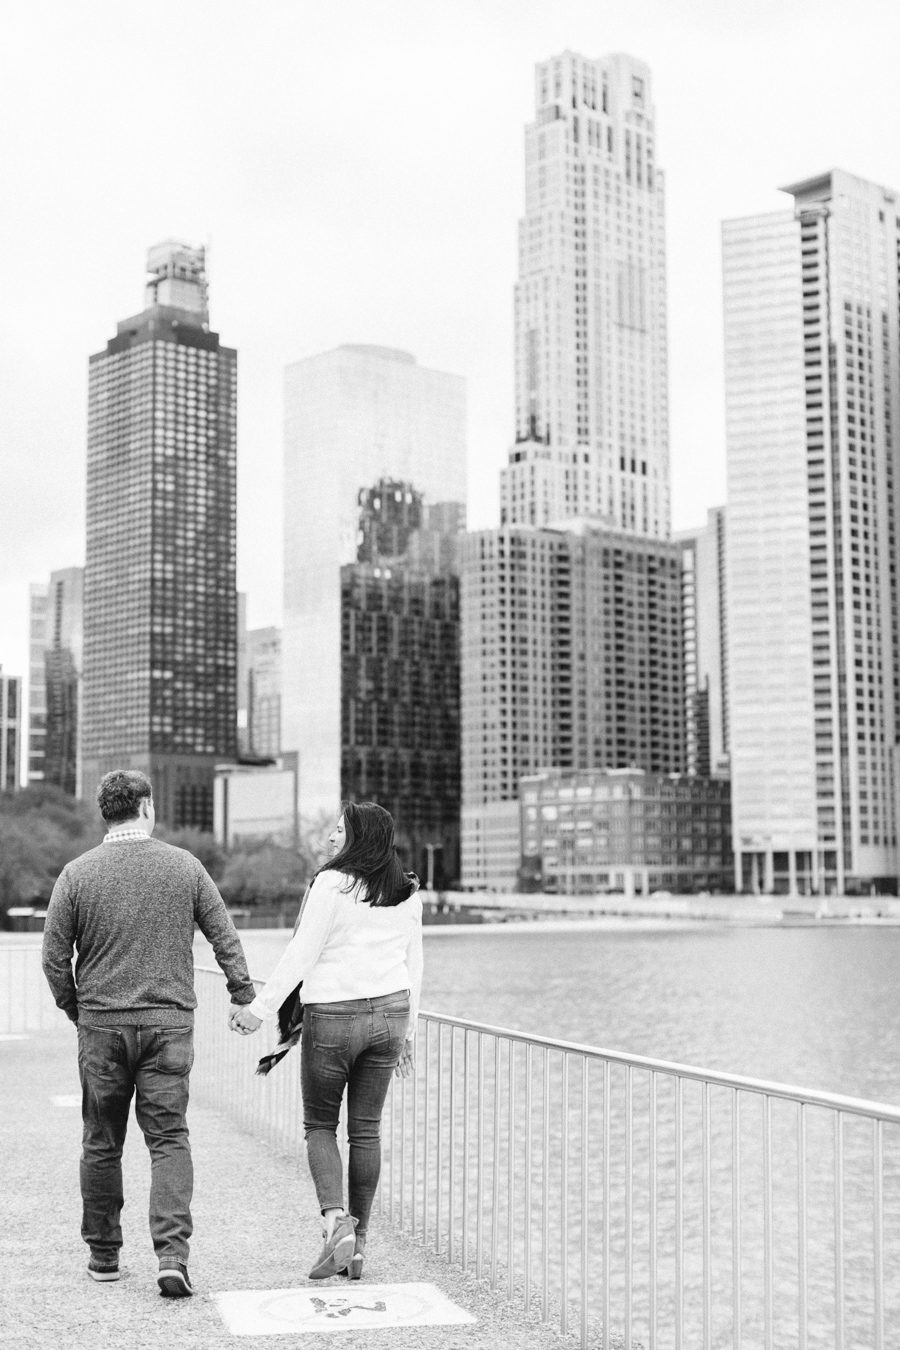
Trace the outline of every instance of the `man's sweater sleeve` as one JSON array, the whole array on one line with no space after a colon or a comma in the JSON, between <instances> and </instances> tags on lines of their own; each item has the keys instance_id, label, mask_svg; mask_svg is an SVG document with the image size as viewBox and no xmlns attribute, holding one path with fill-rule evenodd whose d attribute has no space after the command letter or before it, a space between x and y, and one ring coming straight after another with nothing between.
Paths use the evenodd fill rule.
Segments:
<instances>
[{"instance_id":1,"label":"man's sweater sleeve","mask_svg":"<svg viewBox=\"0 0 900 1350\"><path fill-rule=\"evenodd\" d=\"M45 975L56 1003L75 1024L78 1020L77 992L72 967L75 935L75 920L65 867L54 885L45 920L42 947L42 964Z\"/></svg>"},{"instance_id":2,"label":"man's sweater sleeve","mask_svg":"<svg viewBox=\"0 0 900 1350\"><path fill-rule=\"evenodd\" d=\"M212 945L216 961L226 977L227 988L233 1003L244 1004L251 1002L255 996L255 989L249 975L245 956L239 935L215 884L201 864L195 906L195 919L200 929Z\"/></svg>"}]
</instances>

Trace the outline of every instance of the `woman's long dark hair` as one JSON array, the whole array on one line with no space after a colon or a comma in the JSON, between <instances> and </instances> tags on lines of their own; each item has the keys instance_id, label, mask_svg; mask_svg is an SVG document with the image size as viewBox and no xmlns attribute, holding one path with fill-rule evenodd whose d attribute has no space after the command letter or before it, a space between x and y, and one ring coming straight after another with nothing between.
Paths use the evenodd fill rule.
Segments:
<instances>
[{"instance_id":1,"label":"woman's long dark hair","mask_svg":"<svg viewBox=\"0 0 900 1350\"><path fill-rule=\"evenodd\" d=\"M340 852L321 866L317 871L334 870L343 872L366 886L365 902L373 906L389 907L403 903L418 887L418 879L411 873L404 873L396 851L393 818L387 810L373 802L346 802L342 811L345 829L345 842Z\"/></svg>"}]
</instances>

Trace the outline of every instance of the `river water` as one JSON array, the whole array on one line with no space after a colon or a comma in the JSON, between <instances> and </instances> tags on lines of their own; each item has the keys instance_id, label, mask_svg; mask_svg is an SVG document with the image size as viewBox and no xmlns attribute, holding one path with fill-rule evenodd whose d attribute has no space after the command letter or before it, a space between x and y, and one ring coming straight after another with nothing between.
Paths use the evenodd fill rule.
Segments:
<instances>
[{"instance_id":1,"label":"river water","mask_svg":"<svg viewBox=\"0 0 900 1350\"><path fill-rule=\"evenodd\" d=\"M425 928L424 1009L554 1038L900 1105L900 927L884 923L744 926L707 922L600 920L568 925L562 922L486 925L471 929ZM242 934L252 973L262 979L269 974L290 935L279 930Z\"/></svg>"}]
</instances>

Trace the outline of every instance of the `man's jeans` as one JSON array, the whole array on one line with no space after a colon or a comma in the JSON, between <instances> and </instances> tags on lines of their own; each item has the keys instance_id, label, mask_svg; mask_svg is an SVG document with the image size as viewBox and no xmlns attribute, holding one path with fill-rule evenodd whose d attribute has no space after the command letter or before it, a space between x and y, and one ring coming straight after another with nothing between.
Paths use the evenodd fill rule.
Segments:
<instances>
[{"instance_id":1,"label":"man's jeans","mask_svg":"<svg viewBox=\"0 0 900 1350\"><path fill-rule=\"evenodd\" d=\"M82 1235L96 1259L114 1265L123 1242L119 1215L124 1203L121 1160L131 1098L135 1096L135 1113L151 1155L150 1232L158 1259L186 1263L192 1226L190 1208L193 1186L193 1170L186 1121L190 1069L193 1061L193 1027L119 1025L114 1027L78 1024L79 1068L82 1087L83 1144L80 1173L83 1208Z\"/></svg>"},{"instance_id":2,"label":"man's jeans","mask_svg":"<svg viewBox=\"0 0 900 1350\"><path fill-rule=\"evenodd\" d=\"M304 1120L309 1165L321 1210L343 1207L342 1169L336 1136L342 1097L346 1084L348 1101L348 1212L358 1220L357 1234L364 1238L380 1174L381 1162L381 1116L390 1080L404 1044L409 1017L409 992L403 991L373 998L305 1005L301 1049L301 1072Z\"/></svg>"}]
</instances>

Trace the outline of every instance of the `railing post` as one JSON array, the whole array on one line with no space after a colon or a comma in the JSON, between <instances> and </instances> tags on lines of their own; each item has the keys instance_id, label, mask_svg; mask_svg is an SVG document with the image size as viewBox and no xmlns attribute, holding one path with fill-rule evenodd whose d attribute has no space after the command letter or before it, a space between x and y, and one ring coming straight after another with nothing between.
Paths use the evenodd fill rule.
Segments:
<instances>
[{"instance_id":1,"label":"railing post","mask_svg":"<svg viewBox=\"0 0 900 1350\"><path fill-rule=\"evenodd\" d=\"M808 1344L808 1242L807 1219L808 1191L807 1166L807 1133L806 1106L801 1102L798 1106L797 1142L798 1160L798 1195L797 1199L798 1215L798 1350L807 1350Z\"/></svg>"},{"instance_id":2,"label":"railing post","mask_svg":"<svg viewBox=\"0 0 900 1350\"><path fill-rule=\"evenodd\" d=\"M883 1122L876 1119L873 1123L873 1231L874 1295L875 1313L874 1322L875 1350L885 1350L884 1333L885 1322L884 1313L884 1197L883 1193L884 1171Z\"/></svg>"},{"instance_id":3,"label":"railing post","mask_svg":"<svg viewBox=\"0 0 900 1350\"><path fill-rule=\"evenodd\" d=\"M834 1213L835 1293L835 1350L844 1350L845 1341L844 1246L844 1120L841 1113L837 1112L834 1117L834 1192L835 1198Z\"/></svg>"}]
</instances>

